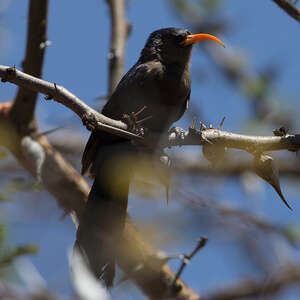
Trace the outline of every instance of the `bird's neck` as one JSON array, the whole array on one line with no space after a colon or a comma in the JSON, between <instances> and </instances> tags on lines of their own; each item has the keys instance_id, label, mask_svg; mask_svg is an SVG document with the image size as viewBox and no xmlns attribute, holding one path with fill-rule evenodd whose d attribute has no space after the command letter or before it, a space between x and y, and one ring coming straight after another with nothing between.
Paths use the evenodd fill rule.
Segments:
<instances>
[{"instance_id":1,"label":"bird's neck","mask_svg":"<svg viewBox=\"0 0 300 300\"><path fill-rule=\"evenodd\" d=\"M181 56L177 58L168 56L167 58L163 57L159 47L155 47L155 45L150 45L152 46L145 46L142 51L138 62L141 63L146 63L150 61L157 61L161 63L168 69L172 69L175 71L180 71L182 72L189 68L190 62L191 53L187 52L184 56Z\"/></svg>"},{"instance_id":2,"label":"bird's neck","mask_svg":"<svg viewBox=\"0 0 300 300\"><path fill-rule=\"evenodd\" d=\"M145 53L141 55L138 61L138 64L141 64L146 63L151 61L155 61L160 62L163 66L166 73L175 74L179 75L189 70L190 64L190 60L188 56L186 60L184 58L180 61L167 61L161 57L159 53L158 52L154 52L150 55Z\"/></svg>"},{"instance_id":3,"label":"bird's neck","mask_svg":"<svg viewBox=\"0 0 300 300\"><path fill-rule=\"evenodd\" d=\"M189 60L182 62L165 62L164 65L166 72L172 74L176 74L180 76L182 74L189 70L189 64L190 66Z\"/></svg>"},{"instance_id":4,"label":"bird's neck","mask_svg":"<svg viewBox=\"0 0 300 300\"><path fill-rule=\"evenodd\" d=\"M154 46L145 46L142 51L138 62L145 63L149 61L162 61L162 59L161 52Z\"/></svg>"}]
</instances>

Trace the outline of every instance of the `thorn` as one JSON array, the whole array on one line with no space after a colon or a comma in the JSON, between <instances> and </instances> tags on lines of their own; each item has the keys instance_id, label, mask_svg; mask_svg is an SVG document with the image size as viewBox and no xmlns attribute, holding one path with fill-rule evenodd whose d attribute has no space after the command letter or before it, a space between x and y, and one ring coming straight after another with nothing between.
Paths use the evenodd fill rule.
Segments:
<instances>
[{"instance_id":1,"label":"thorn","mask_svg":"<svg viewBox=\"0 0 300 300\"><path fill-rule=\"evenodd\" d=\"M270 184L275 190L285 205L291 210L292 210L291 206L288 203L284 197L281 190L280 185L278 170L273 158L270 156L265 154L261 154L259 155L254 157L253 167L256 174Z\"/></svg>"},{"instance_id":2,"label":"thorn","mask_svg":"<svg viewBox=\"0 0 300 300\"><path fill-rule=\"evenodd\" d=\"M218 127L218 128L220 131L222 127L226 118L225 116L224 116L221 121Z\"/></svg>"},{"instance_id":3,"label":"thorn","mask_svg":"<svg viewBox=\"0 0 300 300\"><path fill-rule=\"evenodd\" d=\"M271 183L271 184L276 191L283 202L291 211L293 211L292 207L289 205L282 193L280 186L279 187L276 185Z\"/></svg>"},{"instance_id":4,"label":"thorn","mask_svg":"<svg viewBox=\"0 0 300 300\"><path fill-rule=\"evenodd\" d=\"M49 100L53 99L54 95L50 94L46 94L44 97L45 100ZM56 94L58 90L57 87L56 83L54 83L55 93Z\"/></svg>"},{"instance_id":5,"label":"thorn","mask_svg":"<svg viewBox=\"0 0 300 300\"><path fill-rule=\"evenodd\" d=\"M198 122L200 123L200 131L202 131L208 128L206 126L202 121Z\"/></svg>"}]
</instances>

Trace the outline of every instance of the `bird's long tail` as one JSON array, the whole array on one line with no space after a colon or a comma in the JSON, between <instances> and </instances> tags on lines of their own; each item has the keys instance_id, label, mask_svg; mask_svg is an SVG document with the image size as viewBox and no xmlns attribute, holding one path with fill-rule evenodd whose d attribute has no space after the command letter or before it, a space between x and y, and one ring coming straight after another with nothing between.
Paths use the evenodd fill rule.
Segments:
<instances>
[{"instance_id":1,"label":"bird's long tail","mask_svg":"<svg viewBox=\"0 0 300 300\"><path fill-rule=\"evenodd\" d=\"M80 251L87 262L90 269L97 278L101 278L108 287L112 285L115 271L115 263L116 253L124 227L126 215L129 187L133 171L133 160L134 147L127 141L103 146L99 149L96 160L93 167L95 171L96 176L88 198L88 202L84 213L80 221L77 233L77 237L75 245Z\"/></svg>"}]
</instances>

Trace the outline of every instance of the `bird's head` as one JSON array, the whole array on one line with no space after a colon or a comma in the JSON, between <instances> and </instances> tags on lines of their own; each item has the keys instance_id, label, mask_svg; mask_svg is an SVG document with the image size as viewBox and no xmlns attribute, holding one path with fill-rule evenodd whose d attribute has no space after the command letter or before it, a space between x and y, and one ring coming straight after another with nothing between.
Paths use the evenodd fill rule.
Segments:
<instances>
[{"instance_id":1,"label":"bird's head","mask_svg":"<svg viewBox=\"0 0 300 300\"><path fill-rule=\"evenodd\" d=\"M211 35L207 34L191 34L187 29L175 28L171 27L157 30L151 33L141 54L141 58L144 60L148 60L157 59L167 64L171 63L181 63L186 64L190 57L193 45L202 40L211 40L216 42L224 46L222 42L217 38Z\"/></svg>"}]
</instances>

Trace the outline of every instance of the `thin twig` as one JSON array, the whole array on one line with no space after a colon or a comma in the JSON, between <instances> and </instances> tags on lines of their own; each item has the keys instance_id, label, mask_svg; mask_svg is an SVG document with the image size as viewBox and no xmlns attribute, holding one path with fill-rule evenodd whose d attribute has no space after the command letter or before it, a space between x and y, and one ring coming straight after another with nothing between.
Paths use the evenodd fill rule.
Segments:
<instances>
[{"instance_id":1,"label":"thin twig","mask_svg":"<svg viewBox=\"0 0 300 300\"><path fill-rule=\"evenodd\" d=\"M295 237L290 235L289 227L272 223L266 219L252 213L240 210L228 204L223 204L219 202L212 199L207 200L202 198L197 194L192 194L188 195L185 190L184 192L176 192L183 197L180 198L183 205L187 207L194 212L195 210L199 209L203 209L203 207L207 207L215 213L216 211L221 217L223 221L225 216L226 217L232 220L236 219L239 224L249 225L267 233L275 233L283 236L287 240L291 243L293 243L296 241Z\"/></svg>"},{"instance_id":2,"label":"thin twig","mask_svg":"<svg viewBox=\"0 0 300 300\"><path fill-rule=\"evenodd\" d=\"M176 274L172 284L172 286L175 286L178 279L181 275L183 271L186 266L190 261L199 251L201 249L205 246L207 242L207 238L205 237L201 237L201 238L198 242L196 246L190 254L186 255L184 255L184 257L182 261L182 263L177 273Z\"/></svg>"},{"instance_id":3,"label":"thin twig","mask_svg":"<svg viewBox=\"0 0 300 300\"><path fill-rule=\"evenodd\" d=\"M300 22L300 9L293 3L289 0L273 0L273 2L274 2L280 7L288 14L292 17L297 21Z\"/></svg>"}]
</instances>

